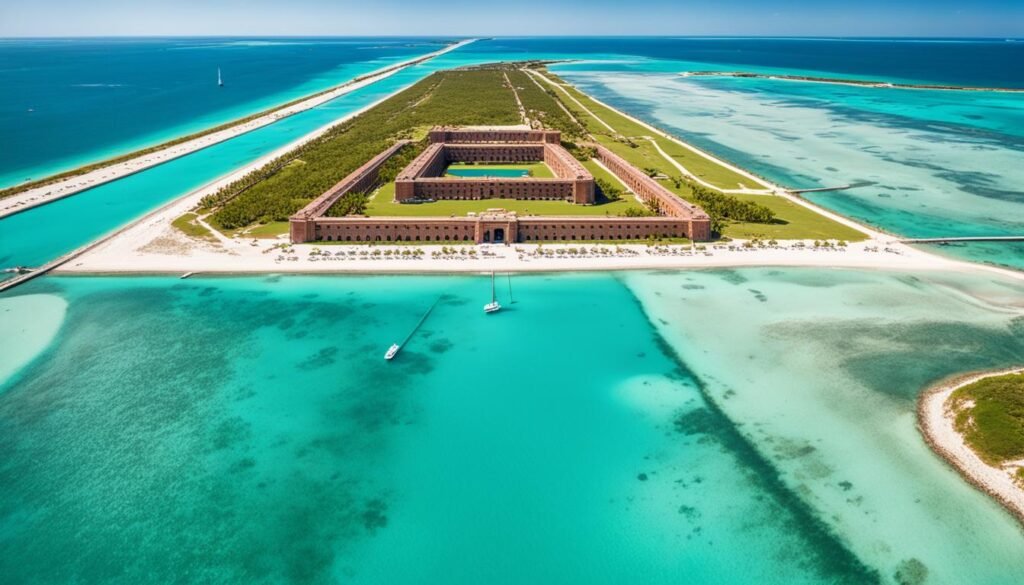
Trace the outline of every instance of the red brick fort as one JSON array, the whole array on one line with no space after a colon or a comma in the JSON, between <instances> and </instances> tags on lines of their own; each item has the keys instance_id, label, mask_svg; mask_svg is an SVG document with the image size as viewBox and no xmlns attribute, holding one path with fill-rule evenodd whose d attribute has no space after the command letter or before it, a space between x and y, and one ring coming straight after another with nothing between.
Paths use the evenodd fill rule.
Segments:
<instances>
[{"instance_id":1,"label":"red brick fort","mask_svg":"<svg viewBox=\"0 0 1024 585\"><path fill-rule=\"evenodd\" d=\"M409 143L401 140L366 163L290 218L291 242L331 241L380 242L395 241L503 243L541 241L608 240L633 240L654 237L686 237L698 242L710 239L710 218L698 207L688 203L601 145L589 145L598 153L596 158L638 197L661 214L653 217L577 216L520 216L497 209L464 217L332 217L325 215L332 205L348 192L364 192L377 185L380 166ZM594 176L561 145L559 131L528 129L524 127L489 127L485 128L435 128L429 132L429 146L396 176L395 201L411 204L430 200L506 198L536 200L560 200L583 205L595 203ZM447 178L442 175L452 162L525 163L544 161L556 177L552 178Z\"/></svg>"}]
</instances>

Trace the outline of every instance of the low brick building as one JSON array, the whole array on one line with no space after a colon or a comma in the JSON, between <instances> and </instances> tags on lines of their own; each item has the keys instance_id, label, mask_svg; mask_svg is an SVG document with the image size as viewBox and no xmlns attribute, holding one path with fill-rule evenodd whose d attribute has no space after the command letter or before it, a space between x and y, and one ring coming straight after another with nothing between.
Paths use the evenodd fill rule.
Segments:
<instances>
[{"instance_id":1,"label":"low brick building","mask_svg":"<svg viewBox=\"0 0 1024 585\"><path fill-rule=\"evenodd\" d=\"M653 238L682 238L688 236L689 222L669 217L648 217L630 218L594 216L527 216L521 217L513 213L494 211L465 217L322 217L314 221L314 239L302 241L392 242L397 241L499 243L561 241L620 241Z\"/></svg>"}]
</instances>

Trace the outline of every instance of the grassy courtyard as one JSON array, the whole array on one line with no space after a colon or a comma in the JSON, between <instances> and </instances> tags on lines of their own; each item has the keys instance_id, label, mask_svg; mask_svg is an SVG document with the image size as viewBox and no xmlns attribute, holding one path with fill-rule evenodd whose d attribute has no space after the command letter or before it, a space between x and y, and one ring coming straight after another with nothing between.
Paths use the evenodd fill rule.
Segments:
<instances>
[{"instance_id":1,"label":"grassy courtyard","mask_svg":"<svg viewBox=\"0 0 1024 585\"><path fill-rule=\"evenodd\" d=\"M445 176L452 177L457 176L449 172L453 171L467 171L481 172L490 170L501 171L525 171L527 176L535 178L554 178L554 174L550 168L543 162L539 162L528 164L484 164L454 163L448 166L446 170Z\"/></svg>"},{"instance_id":2,"label":"grassy courtyard","mask_svg":"<svg viewBox=\"0 0 1024 585\"><path fill-rule=\"evenodd\" d=\"M592 205L577 205L563 201L520 200L514 199L448 200L414 204L402 204L394 202L394 183L388 183L377 190L370 199L365 214L369 216L414 217L429 217L433 216L448 217L454 216L461 217L473 212L478 213L497 208L513 211L521 215L566 216L622 216L627 208L641 209L640 205L633 200L623 200Z\"/></svg>"}]
</instances>

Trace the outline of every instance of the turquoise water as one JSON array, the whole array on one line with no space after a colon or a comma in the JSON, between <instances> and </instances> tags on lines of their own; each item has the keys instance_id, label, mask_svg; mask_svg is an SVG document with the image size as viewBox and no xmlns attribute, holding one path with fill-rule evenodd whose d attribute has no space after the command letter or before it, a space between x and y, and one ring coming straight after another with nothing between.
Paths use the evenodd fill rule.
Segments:
<instances>
[{"instance_id":1,"label":"turquoise water","mask_svg":"<svg viewBox=\"0 0 1024 585\"><path fill-rule=\"evenodd\" d=\"M38 266L89 242L176 198L217 180L238 168L343 116L377 102L396 90L409 86L437 69L455 66L462 63L454 56L429 61L406 69L375 83L270 125L153 168L26 212L0 219L0 266Z\"/></svg>"},{"instance_id":2,"label":"turquoise water","mask_svg":"<svg viewBox=\"0 0 1024 585\"><path fill-rule=\"evenodd\" d=\"M952 372L1024 361L1022 285L975 277L910 276L845 272L745 270L515 277L515 303L501 290L504 312L483 316L490 283L485 277L74 278L48 277L18 289L19 295L54 295L68 301L67 316L53 345L0 388L0 573L11 583L261 582L446 583L592 582L839 583L1006 583L1024 580L1023 534L1008 515L959 479L927 450L913 428L912 397L923 384ZM385 347L402 338L438 296L436 311L393 363L381 359Z\"/></svg>"},{"instance_id":3,"label":"turquoise water","mask_svg":"<svg viewBox=\"0 0 1024 585\"><path fill-rule=\"evenodd\" d=\"M529 171L521 169L480 168L466 168L452 169L450 168L446 170L446 174L458 177L491 177L514 178L529 177Z\"/></svg>"},{"instance_id":4,"label":"turquoise water","mask_svg":"<svg viewBox=\"0 0 1024 585\"><path fill-rule=\"evenodd\" d=\"M888 232L911 237L1024 235L1024 95L1013 93L891 90L773 80L679 77L678 72L698 69L707 64L683 61L642 61L606 65L597 60L556 66L553 70L594 96L773 181L794 188L831 187L854 184L863 186L846 190L806 194L808 200ZM1013 244L969 244L945 251L958 257L1024 268L1024 254Z\"/></svg>"},{"instance_id":5,"label":"turquoise water","mask_svg":"<svg viewBox=\"0 0 1024 585\"><path fill-rule=\"evenodd\" d=\"M0 93L0 133L9 147L0 158L0 188L38 178L215 126L334 86L357 76L441 48L443 40L422 38L142 38L0 39L0 86L13 90ZM221 68L225 86L217 87L217 68Z\"/></svg>"}]
</instances>

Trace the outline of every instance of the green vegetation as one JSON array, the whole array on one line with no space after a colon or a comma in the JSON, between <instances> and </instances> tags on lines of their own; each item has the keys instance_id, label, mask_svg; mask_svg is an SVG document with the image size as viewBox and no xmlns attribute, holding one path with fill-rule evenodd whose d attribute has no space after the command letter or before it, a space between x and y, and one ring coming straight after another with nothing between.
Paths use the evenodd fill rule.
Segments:
<instances>
[{"instance_id":1,"label":"green vegetation","mask_svg":"<svg viewBox=\"0 0 1024 585\"><path fill-rule=\"evenodd\" d=\"M368 203L368 197L366 193L350 192L343 196L330 207L326 214L327 216L340 217L350 215L361 215L365 213Z\"/></svg>"},{"instance_id":2,"label":"green vegetation","mask_svg":"<svg viewBox=\"0 0 1024 585\"><path fill-rule=\"evenodd\" d=\"M721 233L723 236L742 239L792 239L841 240L849 242L861 241L867 238L864 233L829 219L814 211L781 197L776 196L737 194L732 196L739 200L752 201L773 211L778 218L771 224L726 221Z\"/></svg>"},{"instance_id":3,"label":"green vegetation","mask_svg":"<svg viewBox=\"0 0 1024 585\"><path fill-rule=\"evenodd\" d=\"M569 216L621 216L636 205L629 201L618 201L592 205L577 205L563 201L523 200L509 199L455 200L442 200L428 203L412 204L401 204L393 201L393 183L384 187L370 199L366 212L367 216L395 216L410 217L453 216L462 217L471 212L479 213L491 209L499 208L516 212L521 215Z\"/></svg>"},{"instance_id":4,"label":"green vegetation","mask_svg":"<svg viewBox=\"0 0 1024 585\"><path fill-rule=\"evenodd\" d=\"M564 110L557 99L552 88L539 85L530 75L513 66L509 66L506 73L516 90L530 119L539 121L547 128L558 130L562 133L563 141L572 142L585 137L587 133L585 128Z\"/></svg>"},{"instance_id":5,"label":"green vegetation","mask_svg":"<svg viewBox=\"0 0 1024 585\"><path fill-rule=\"evenodd\" d=\"M554 178L554 174L550 168L543 162L528 164L522 164L460 163L454 163L448 166L447 170L472 169L484 169L507 170L513 169L526 171L530 177L539 178Z\"/></svg>"},{"instance_id":6,"label":"green vegetation","mask_svg":"<svg viewBox=\"0 0 1024 585\"><path fill-rule=\"evenodd\" d=\"M241 235L254 238L275 238L281 235L288 233L290 228L289 223L283 221L281 222L272 222L252 227L245 230Z\"/></svg>"},{"instance_id":7,"label":"green vegetation","mask_svg":"<svg viewBox=\"0 0 1024 585\"><path fill-rule=\"evenodd\" d=\"M692 199L706 211L711 218L713 232L721 234L721 233L728 220L749 223L768 224L776 222L775 213L769 208L756 202L742 200L733 196L710 190L698 185L687 183Z\"/></svg>"},{"instance_id":8,"label":"green vegetation","mask_svg":"<svg viewBox=\"0 0 1024 585\"><path fill-rule=\"evenodd\" d=\"M597 189L596 199L607 201L609 202L622 200L623 195L623 190L621 189L612 182L604 178L599 178L595 177L595 182Z\"/></svg>"},{"instance_id":9,"label":"green vegetation","mask_svg":"<svg viewBox=\"0 0 1024 585\"><path fill-rule=\"evenodd\" d=\"M179 217L173 221L171 225L185 234L190 237L197 238L212 239L213 237L210 231L205 227L195 221L199 215L193 212L189 212Z\"/></svg>"},{"instance_id":10,"label":"green vegetation","mask_svg":"<svg viewBox=\"0 0 1024 585\"><path fill-rule=\"evenodd\" d=\"M991 377L972 383L953 392L949 404L956 414L954 424L969 446L984 460L990 464L995 465L1024 458L1024 374L1017 373ZM1024 477L1018 469L1018 476Z\"/></svg>"},{"instance_id":11,"label":"green vegetation","mask_svg":"<svg viewBox=\"0 0 1024 585\"><path fill-rule=\"evenodd\" d=\"M495 68L476 68L435 73L376 107L333 128L322 136L298 148L204 199L201 207L215 210L211 219L219 229L233 229L257 223L284 221L293 213L400 138L412 137L435 125L515 124L520 120L512 91L505 86L502 71ZM396 161L394 172L401 168Z\"/></svg>"}]
</instances>

